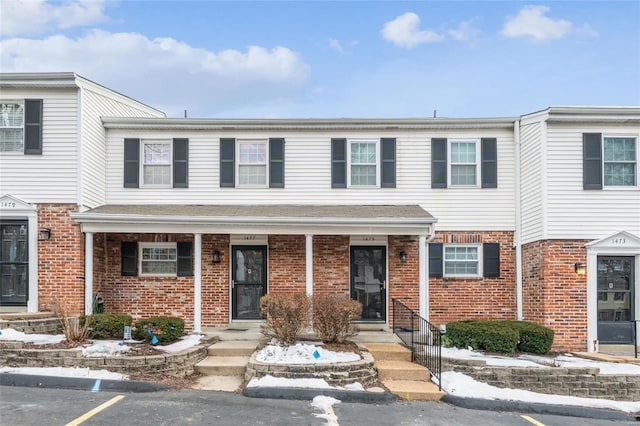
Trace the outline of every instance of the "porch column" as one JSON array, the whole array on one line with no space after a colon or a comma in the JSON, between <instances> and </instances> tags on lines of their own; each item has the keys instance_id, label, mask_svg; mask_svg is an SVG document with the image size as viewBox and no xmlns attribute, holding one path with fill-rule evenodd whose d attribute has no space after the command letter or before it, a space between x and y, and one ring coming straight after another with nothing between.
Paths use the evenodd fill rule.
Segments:
<instances>
[{"instance_id":1,"label":"porch column","mask_svg":"<svg viewBox=\"0 0 640 426\"><path fill-rule=\"evenodd\" d=\"M201 334L202 287L202 247L201 234L194 234L194 323L193 334Z\"/></svg>"},{"instance_id":2,"label":"porch column","mask_svg":"<svg viewBox=\"0 0 640 426\"><path fill-rule=\"evenodd\" d=\"M89 232L85 232L85 269L84 273L85 289L85 314L90 316L93 312L93 255L94 257L93 248L93 233Z\"/></svg>"},{"instance_id":3,"label":"porch column","mask_svg":"<svg viewBox=\"0 0 640 426\"><path fill-rule=\"evenodd\" d=\"M313 295L313 234L308 234L304 237L306 237L306 293L309 298Z\"/></svg>"},{"instance_id":4,"label":"porch column","mask_svg":"<svg viewBox=\"0 0 640 426\"><path fill-rule=\"evenodd\" d=\"M426 241L426 236L420 234L419 239L418 255L419 253L419 312L420 316L428 320L429 320L429 298L428 273L428 252L427 254L428 247Z\"/></svg>"}]
</instances>

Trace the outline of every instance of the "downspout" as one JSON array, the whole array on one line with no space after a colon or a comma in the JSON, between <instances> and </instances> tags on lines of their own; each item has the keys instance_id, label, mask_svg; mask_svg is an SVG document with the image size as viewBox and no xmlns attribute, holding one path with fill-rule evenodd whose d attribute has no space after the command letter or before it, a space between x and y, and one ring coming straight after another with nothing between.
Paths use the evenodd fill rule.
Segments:
<instances>
[{"instance_id":1,"label":"downspout","mask_svg":"<svg viewBox=\"0 0 640 426\"><path fill-rule=\"evenodd\" d=\"M521 184L520 161L520 120L514 121L514 131L515 179L515 186L514 190L515 202L515 233L514 238L516 262L516 297L517 319L520 321L524 319L523 312L523 290L522 267L521 224Z\"/></svg>"}]
</instances>

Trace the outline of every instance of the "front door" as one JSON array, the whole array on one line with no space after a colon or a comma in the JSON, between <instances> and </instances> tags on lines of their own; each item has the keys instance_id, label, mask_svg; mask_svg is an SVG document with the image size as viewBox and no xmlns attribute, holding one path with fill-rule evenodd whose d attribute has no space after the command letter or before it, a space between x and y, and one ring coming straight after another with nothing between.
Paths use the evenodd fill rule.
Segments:
<instances>
[{"instance_id":1,"label":"front door","mask_svg":"<svg viewBox=\"0 0 640 426\"><path fill-rule=\"evenodd\" d=\"M598 322L598 339L600 343L609 344L631 344L633 339L633 327L631 322L634 318L633 306L634 296L633 288L634 278L634 258L622 256L598 256L597 261Z\"/></svg>"},{"instance_id":2,"label":"front door","mask_svg":"<svg viewBox=\"0 0 640 426\"><path fill-rule=\"evenodd\" d=\"M260 298L267 293L267 246L232 246L232 319L247 320L261 319L259 304Z\"/></svg>"},{"instance_id":3,"label":"front door","mask_svg":"<svg viewBox=\"0 0 640 426\"><path fill-rule=\"evenodd\" d=\"M351 294L351 298L358 301L362 304L362 320L367 321L386 321L386 247L382 246L352 246L350 252L351 263L350 268Z\"/></svg>"},{"instance_id":4,"label":"front door","mask_svg":"<svg viewBox=\"0 0 640 426\"><path fill-rule=\"evenodd\" d=\"M28 294L28 225L27 221L4 221L0 223L0 236L1 240L0 255L0 306L26 306Z\"/></svg>"}]
</instances>

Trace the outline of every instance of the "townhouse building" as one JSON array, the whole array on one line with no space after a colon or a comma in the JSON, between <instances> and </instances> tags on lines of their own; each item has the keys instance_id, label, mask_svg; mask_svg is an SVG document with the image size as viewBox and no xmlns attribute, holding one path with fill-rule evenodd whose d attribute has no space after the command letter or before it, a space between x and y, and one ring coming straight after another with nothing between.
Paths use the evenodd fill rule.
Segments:
<instances>
[{"instance_id":1,"label":"townhouse building","mask_svg":"<svg viewBox=\"0 0 640 426\"><path fill-rule=\"evenodd\" d=\"M603 343L633 344L632 329L639 304L640 236L640 188L638 180L638 138L640 134L640 108L552 108L523 116L471 119L437 118L392 119L176 119L72 73L48 74L0 74L0 100L3 110L0 145L0 206L2 245L0 310L46 311L53 300L63 297L78 313L91 312L98 293L107 311L141 317L172 314L184 318L190 331L260 320L259 298L266 293L303 291L309 294L343 294L363 303L361 321L387 327L393 323L393 299L398 299L435 324L477 318L526 319L554 328L556 349L595 350Z\"/></svg>"}]
</instances>

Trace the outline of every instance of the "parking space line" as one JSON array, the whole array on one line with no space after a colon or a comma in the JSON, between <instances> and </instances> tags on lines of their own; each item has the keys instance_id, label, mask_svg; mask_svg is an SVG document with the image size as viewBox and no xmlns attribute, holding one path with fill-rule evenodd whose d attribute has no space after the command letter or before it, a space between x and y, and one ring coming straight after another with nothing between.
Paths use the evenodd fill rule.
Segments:
<instances>
[{"instance_id":1,"label":"parking space line","mask_svg":"<svg viewBox=\"0 0 640 426\"><path fill-rule=\"evenodd\" d=\"M119 395L104 403L93 409L81 416L66 424L65 426L75 426L79 425L93 416L105 409L118 402L124 398L124 395Z\"/></svg>"},{"instance_id":2,"label":"parking space line","mask_svg":"<svg viewBox=\"0 0 640 426\"><path fill-rule=\"evenodd\" d=\"M525 415L521 415L522 418L528 421L536 426L545 426L544 424L536 420L529 416Z\"/></svg>"}]
</instances>

